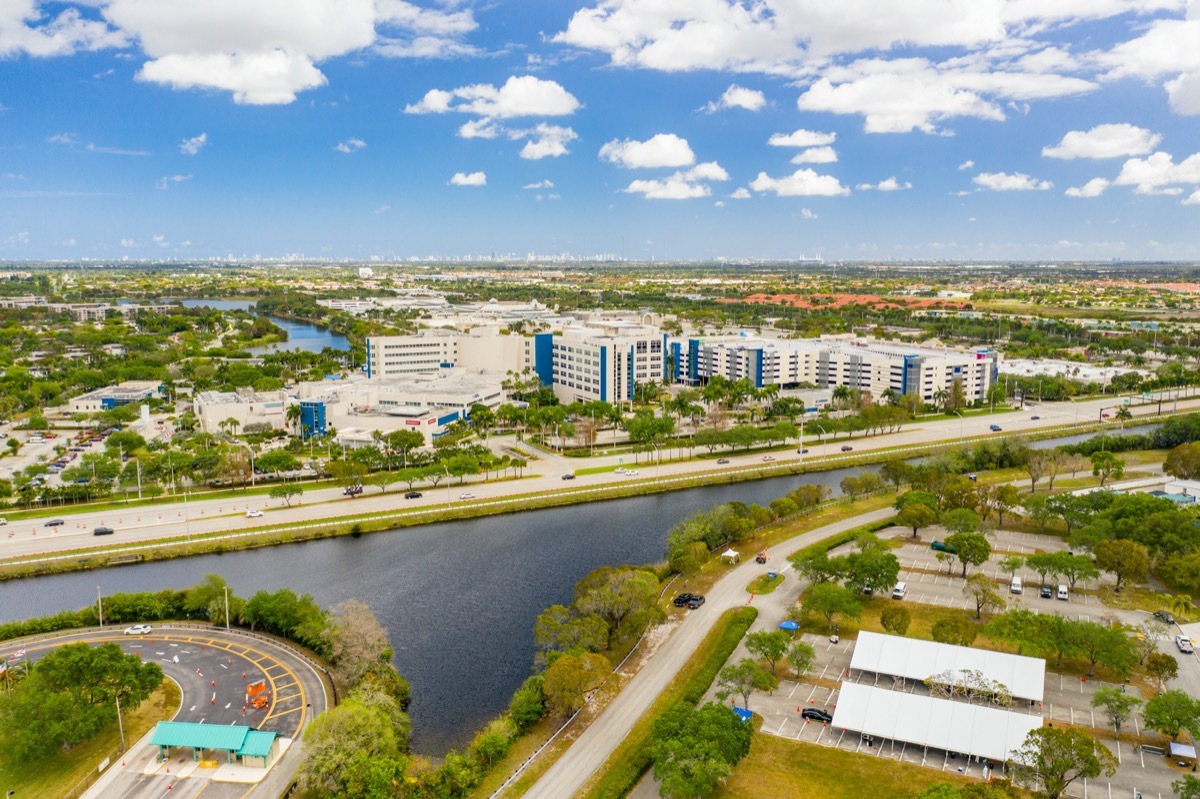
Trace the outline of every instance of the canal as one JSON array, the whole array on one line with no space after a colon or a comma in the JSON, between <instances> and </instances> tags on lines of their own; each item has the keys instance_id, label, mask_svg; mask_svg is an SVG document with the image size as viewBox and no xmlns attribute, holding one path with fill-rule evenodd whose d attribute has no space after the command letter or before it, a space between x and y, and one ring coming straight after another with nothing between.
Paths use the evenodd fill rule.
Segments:
<instances>
[{"instance_id":1,"label":"canal","mask_svg":"<svg viewBox=\"0 0 1200 799\"><path fill-rule=\"evenodd\" d=\"M253 355L260 356L268 353L287 351L302 351L318 353L327 347L337 350L350 350L349 342L346 337L335 333L326 328L309 323L265 315L268 320L285 331L288 337L286 342L253 348L248 351ZM219 310L238 310L255 312L255 302L250 300L189 299L179 301L185 307L207 307Z\"/></svg>"}]
</instances>

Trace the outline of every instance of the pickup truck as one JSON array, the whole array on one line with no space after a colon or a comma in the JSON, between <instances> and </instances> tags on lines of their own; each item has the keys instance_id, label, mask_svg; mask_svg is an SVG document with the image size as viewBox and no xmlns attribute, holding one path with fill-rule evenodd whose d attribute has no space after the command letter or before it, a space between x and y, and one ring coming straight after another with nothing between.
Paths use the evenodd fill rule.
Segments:
<instances>
[{"instance_id":1,"label":"pickup truck","mask_svg":"<svg viewBox=\"0 0 1200 799\"><path fill-rule=\"evenodd\" d=\"M1181 634L1176 636L1176 645L1180 652L1187 654L1193 653L1194 649L1192 639L1185 635Z\"/></svg>"}]
</instances>

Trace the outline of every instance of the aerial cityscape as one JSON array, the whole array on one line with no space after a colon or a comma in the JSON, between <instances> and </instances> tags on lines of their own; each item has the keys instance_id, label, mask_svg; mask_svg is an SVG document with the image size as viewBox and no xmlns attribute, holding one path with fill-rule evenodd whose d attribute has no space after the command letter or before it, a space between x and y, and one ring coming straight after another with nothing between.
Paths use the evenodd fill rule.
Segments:
<instances>
[{"instance_id":1,"label":"aerial cityscape","mask_svg":"<svg viewBox=\"0 0 1200 799\"><path fill-rule=\"evenodd\" d=\"M1200 5L1176 0L843 2L598 0L573 4L308 0L219 3L15 0L0 14L0 550L0 794L6 799L320 799L792 799L996 799L1106 797L1200 799L1200 502L1200 59Z\"/></svg>"}]
</instances>

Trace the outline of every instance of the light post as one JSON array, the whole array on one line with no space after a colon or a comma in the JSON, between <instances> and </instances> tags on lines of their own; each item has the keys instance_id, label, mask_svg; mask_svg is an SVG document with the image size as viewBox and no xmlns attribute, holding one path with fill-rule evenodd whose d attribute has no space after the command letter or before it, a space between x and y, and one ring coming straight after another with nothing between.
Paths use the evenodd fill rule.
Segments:
<instances>
[{"instance_id":1,"label":"light post","mask_svg":"<svg viewBox=\"0 0 1200 799\"><path fill-rule=\"evenodd\" d=\"M226 630L230 629L229 612L229 604L228 585L223 586L224 590L225 600L225 612Z\"/></svg>"},{"instance_id":2,"label":"light post","mask_svg":"<svg viewBox=\"0 0 1200 799\"><path fill-rule=\"evenodd\" d=\"M99 626L102 631L104 627L103 617L101 591L99 586L97 586L98 612Z\"/></svg>"},{"instance_id":3,"label":"light post","mask_svg":"<svg viewBox=\"0 0 1200 799\"><path fill-rule=\"evenodd\" d=\"M964 418L961 412L956 409L955 408L952 412L959 417L960 421L960 445L965 443L964 428Z\"/></svg>"},{"instance_id":4,"label":"light post","mask_svg":"<svg viewBox=\"0 0 1200 799\"><path fill-rule=\"evenodd\" d=\"M119 695L114 697L116 704L118 723L121 745L121 750L123 753L126 749L126 745L123 730L123 723L121 715L121 711L119 701Z\"/></svg>"}]
</instances>

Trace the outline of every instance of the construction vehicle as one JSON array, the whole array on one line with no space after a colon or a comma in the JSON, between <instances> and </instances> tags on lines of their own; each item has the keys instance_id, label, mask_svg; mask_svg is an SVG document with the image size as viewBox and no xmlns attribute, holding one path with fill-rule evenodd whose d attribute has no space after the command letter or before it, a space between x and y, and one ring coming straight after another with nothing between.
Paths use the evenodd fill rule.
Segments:
<instances>
[{"instance_id":1,"label":"construction vehicle","mask_svg":"<svg viewBox=\"0 0 1200 799\"><path fill-rule=\"evenodd\" d=\"M261 709L266 707L269 703L270 699L270 695L266 690L266 684L264 679L260 679L247 685L246 694L248 705L256 709Z\"/></svg>"}]
</instances>

